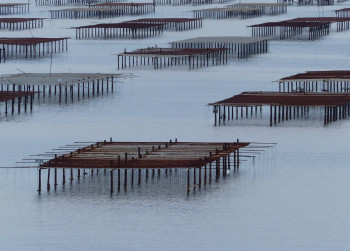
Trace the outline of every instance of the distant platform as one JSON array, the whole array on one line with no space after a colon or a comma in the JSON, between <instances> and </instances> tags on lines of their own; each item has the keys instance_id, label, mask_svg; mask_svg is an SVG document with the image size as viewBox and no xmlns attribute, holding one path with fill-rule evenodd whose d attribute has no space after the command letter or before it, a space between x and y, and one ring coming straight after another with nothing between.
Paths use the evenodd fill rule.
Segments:
<instances>
[{"instance_id":1,"label":"distant platform","mask_svg":"<svg viewBox=\"0 0 350 251\"><path fill-rule=\"evenodd\" d=\"M257 54L266 53L268 49L268 42L269 38L263 37L254 37L232 36L220 36L216 37L200 37L170 42L173 48L227 48L229 53L234 55L240 58L245 58L250 55Z\"/></svg>"},{"instance_id":2,"label":"distant platform","mask_svg":"<svg viewBox=\"0 0 350 251\"><path fill-rule=\"evenodd\" d=\"M249 118L249 107L250 109L250 117L257 117L258 113L258 107L260 107L260 116L262 116L262 106L270 106L270 126L285 120L289 120L301 118L308 118L309 108L319 108L323 108L324 123L325 125L329 123L347 118L350 114L350 93L336 93L326 92L328 93L312 92L244 92L235 96L213 103L208 104L214 107L215 125L219 124L219 125L227 120L237 120L244 117L243 109L246 108L246 118ZM241 111L239 116L239 107ZM322 109L318 110L322 113ZM233 108L236 108L235 113Z\"/></svg>"}]
</instances>

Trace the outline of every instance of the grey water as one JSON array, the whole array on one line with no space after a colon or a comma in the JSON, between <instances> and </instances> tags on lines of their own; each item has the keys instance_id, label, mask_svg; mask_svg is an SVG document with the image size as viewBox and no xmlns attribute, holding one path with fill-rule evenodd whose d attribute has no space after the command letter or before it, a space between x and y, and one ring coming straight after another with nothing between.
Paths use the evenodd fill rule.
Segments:
<instances>
[{"instance_id":1,"label":"grey water","mask_svg":"<svg viewBox=\"0 0 350 251\"><path fill-rule=\"evenodd\" d=\"M122 78L113 93L67 104L45 101L34 105L33 111L9 116L0 115L0 167L19 167L21 159L78 141L100 141L112 137L116 141L165 141L176 138L181 141L229 141L276 142L276 146L243 163L238 172L232 172L226 178L186 194L182 172L157 179L110 195L108 174L90 175L63 186L60 182L56 191L37 193L38 174L36 169L0 168L0 250L216 250L349 250L350 201L349 164L350 121L347 119L323 126L323 120L316 115L310 120L286 121L273 127L269 126L268 120L248 120L230 121L222 126L214 126L214 116L208 104L245 91L260 91L278 90L276 79L308 70L348 70L350 65L349 31L333 32L317 41L271 41L268 54L256 55L244 60L230 60L226 65L189 70L185 68L171 68L156 70L140 67L117 71L117 53L147 46L168 46L167 42L201 36L235 36L251 35L246 25L305 16L334 16L334 10L350 6L346 3L320 7L314 6L288 7L288 14L241 20L204 20L202 29L179 32L164 32L161 36L139 40L75 40L74 26L102 22L98 19L64 20L46 20L43 29L16 32L0 31L0 36L69 36L69 51L53 56L52 72L109 72L132 73L133 77ZM23 72L49 72L50 57L32 60L12 60L0 65L0 75ZM156 6L156 13L146 17L191 17L189 10L211 7L207 6ZM25 16L48 16L49 7L35 7L31 0L31 12ZM101 21L117 22L135 18L121 17Z\"/></svg>"}]
</instances>

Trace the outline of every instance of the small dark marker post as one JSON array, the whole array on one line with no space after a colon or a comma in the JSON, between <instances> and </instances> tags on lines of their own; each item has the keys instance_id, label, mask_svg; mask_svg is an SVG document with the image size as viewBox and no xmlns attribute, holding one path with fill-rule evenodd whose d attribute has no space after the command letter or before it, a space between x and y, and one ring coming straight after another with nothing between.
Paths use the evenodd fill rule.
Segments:
<instances>
[{"instance_id":1,"label":"small dark marker post","mask_svg":"<svg viewBox=\"0 0 350 251\"><path fill-rule=\"evenodd\" d=\"M110 192L113 193L114 189L113 188L113 170L114 172L113 168L110 172L111 180L110 182L112 183L110 184L111 186Z\"/></svg>"},{"instance_id":2,"label":"small dark marker post","mask_svg":"<svg viewBox=\"0 0 350 251\"><path fill-rule=\"evenodd\" d=\"M66 183L65 174L65 168L63 168L63 178L62 183L65 184Z\"/></svg>"},{"instance_id":3,"label":"small dark marker post","mask_svg":"<svg viewBox=\"0 0 350 251\"><path fill-rule=\"evenodd\" d=\"M55 168L54 175L54 186L56 190L58 184L57 183L57 168Z\"/></svg>"},{"instance_id":4,"label":"small dark marker post","mask_svg":"<svg viewBox=\"0 0 350 251\"><path fill-rule=\"evenodd\" d=\"M120 169L121 162L120 155L118 155L118 191L120 191L120 182L121 184L120 179L120 172L121 174Z\"/></svg>"},{"instance_id":5,"label":"small dark marker post","mask_svg":"<svg viewBox=\"0 0 350 251\"><path fill-rule=\"evenodd\" d=\"M124 180L124 187L126 190L127 184L127 170L125 167L124 175L125 173L124 177L125 175ZM127 164L127 153L125 153L125 164Z\"/></svg>"},{"instance_id":6,"label":"small dark marker post","mask_svg":"<svg viewBox=\"0 0 350 251\"><path fill-rule=\"evenodd\" d=\"M195 191L196 188L196 168L193 168L193 176L194 174L193 181L193 187Z\"/></svg>"},{"instance_id":7,"label":"small dark marker post","mask_svg":"<svg viewBox=\"0 0 350 251\"><path fill-rule=\"evenodd\" d=\"M190 191L190 169L188 169L187 172L187 193L191 192Z\"/></svg>"},{"instance_id":8,"label":"small dark marker post","mask_svg":"<svg viewBox=\"0 0 350 251\"><path fill-rule=\"evenodd\" d=\"M71 168L70 172L71 176L70 174L70 178L71 184L74 178L73 177L73 169Z\"/></svg>"},{"instance_id":9,"label":"small dark marker post","mask_svg":"<svg viewBox=\"0 0 350 251\"><path fill-rule=\"evenodd\" d=\"M41 170L43 169L39 168L39 181L38 190L37 190L40 194L41 192Z\"/></svg>"},{"instance_id":10,"label":"small dark marker post","mask_svg":"<svg viewBox=\"0 0 350 251\"><path fill-rule=\"evenodd\" d=\"M48 168L48 172L47 185L47 190L49 191L51 187L50 186L50 168Z\"/></svg>"}]
</instances>

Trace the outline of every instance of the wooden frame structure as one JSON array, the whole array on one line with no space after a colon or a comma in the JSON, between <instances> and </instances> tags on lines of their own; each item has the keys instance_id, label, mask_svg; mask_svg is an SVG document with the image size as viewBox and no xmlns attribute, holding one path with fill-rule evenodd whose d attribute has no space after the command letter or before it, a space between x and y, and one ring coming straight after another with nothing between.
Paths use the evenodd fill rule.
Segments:
<instances>
[{"instance_id":1,"label":"wooden frame structure","mask_svg":"<svg viewBox=\"0 0 350 251\"><path fill-rule=\"evenodd\" d=\"M35 58L56 53L62 52L68 50L68 44L67 40L70 39L66 37L64 38L45 38L29 37L31 38L25 37L27 38L0 38L0 47L2 47L2 51L3 63L6 59L13 58Z\"/></svg>"},{"instance_id":2,"label":"wooden frame structure","mask_svg":"<svg viewBox=\"0 0 350 251\"><path fill-rule=\"evenodd\" d=\"M342 8L344 9L335 10L335 13L337 17L342 18L347 17L345 18L350 18L350 8Z\"/></svg>"},{"instance_id":3,"label":"wooden frame structure","mask_svg":"<svg viewBox=\"0 0 350 251\"><path fill-rule=\"evenodd\" d=\"M38 28L42 28L43 26L43 20L46 18L0 18L0 30L4 30L4 29L12 31L18 30L22 30Z\"/></svg>"},{"instance_id":4,"label":"wooden frame structure","mask_svg":"<svg viewBox=\"0 0 350 251\"><path fill-rule=\"evenodd\" d=\"M157 24L161 24L163 25L163 29L168 30L172 30L181 31L194 29L203 27L202 26L202 19L198 18L145 18L141 19L131 20L124 22L127 23L136 23Z\"/></svg>"},{"instance_id":5,"label":"wooden frame structure","mask_svg":"<svg viewBox=\"0 0 350 251\"><path fill-rule=\"evenodd\" d=\"M252 28L252 36L255 37L268 36L272 38L281 40L290 39L300 39L313 40L329 34L330 28L332 22L328 21L301 21L285 20L287 21L274 22L270 22L247 26Z\"/></svg>"},{"instance_id":6,"label":"wooden frame structure","mask_svg":"<svg viewBox=\"0 0 350 251\"><path fill-rule=\"evenodd\" d=\"M256 118L259 112L261 118L263 112L262 110L263 106L269 106L270 110L270 126L275 125L278 123L294 119L308 119L309 112L310 108L319 108L319 113L323 113L324 121L324 125L335 121L344 119L350 116L350 93L337 93L293 92L244 92L230 98L213 103L208 104L214 107L213 111L215 118L215 126L225 122L227 120L236 120L249 117L249 107L250 109L250 117L253 117L255 111L255 116ZM246 111L244 115L244 107ZM258 107L261 110L258 112Z\"/></svg>"},{"instance_id":7,"label":"wooden frame structure","mask_svg":"<svg viewBox=\"0 0 350 251\"><path fill-rule=\"evenodd\" d=\"M141 65L153 65L154 69L179 65L188 65L190 70L194 68L209 66L211 60L212 65L218 65L222 64L227 63L228 55L228 49L224 48L191 49L185 48L158 48L150 47L148 48L140 49L129 52L126 52L118 54L118 69L122 69L128 67Z\"/></svg>"},{"instance_id":8,"label":"wooden frame structure","mask_svg":"<svg viewBox=\"0 0 350 251\"><path fill-rule=\"evenodd\" d=\"M41 173L43 169L48 169L47 190L49 191L51 187L50 182L50 171L54 168L54 188L56 189L58 185L58 177L57 173L58 169L62 169L62 184L66 184L66 169L70 169L70 181L74 181L74 175L73 170L77 170L77 179L79 180L82 174L87 174L86 169L90 169L92 176L95 169L97 174L99 170L110 171L110 192L113 193L114 189L114 177L113 172L117 170L117 188L119 192L122 186L126 189L129 183L132 186L137 175L138 186L143 182L142 176L143 174L146 182L150 177L154 178L157 172L158 177L163 170L166 174L174 170L187 170L187 192L190 192L191 181L191 177L190 171L193 170L193 189L211 182L213 175L217 179L228 174L231 169L235 170L239 168L241 159L247 157L254 157L255 152L251 152L249 156L241 154L243 148L256 147L261 149L252 151L263 151L264 148L272 147L272 144L264 145L256 145L250 143L234 142L178 142L176 138L175 141L163 142L113 142L111 137L109 142L105 141L92 143L82 142L77 142L73 145L68 145L60 149L56 149L52 152L36 155L35 163L39 163L39 177L38 192L42 192L41 179Z\"/></svg>"},{"instance_id":9,"label":"wooden frame structure","mask_svg":"<svg viewBox=\"0 0 350 251\"><path fill-rule=\"evenodd\" d=\"M31 92L35 91L38 99L52 96L57 98L58 103L72 101L75 99L79 100L80 98L84 99L85 97L90 98L90 96L101 95L105 92L114 91L114 87L120 74L104 73L29 73L20 73L22 74L6 75L0 76L0 85L1 91L14 92L20 92L22 91Z\"/></svg>"},{"instance_id":10,"label":"wooden frame structure","mask_svg":"<svg viewBox=\"0 0 350 251\"><path fill-rule=\"evenodd\" d=\"M282 78L276 82L280 83L279 84L279 91L282 92L349 92L350 88L350 71L346 70L334 70L332 71L309 71Z\"/></svg>"},{"instance_id":11,"label":"wooden frame structure","mask_svg":"<svg viewBox=\"0 0 350 251\"><path fill-rule=\"evenodd\" d=\"M21 112L21 105L23 102L24 109L26 113L29 105L31 112L33 108L33 98L36 93L37 92L29 91L0 91L0 102L5 102L5 104L4 113L6 117L10 111L11 114L14 114L15 110L15 104L17 99L17 111L19 115ZM0 114L1 116L1 111Z\"/></svg>"},{"instance_id":12,"label":"wooden frame structure","mask_svg":"<svg viewBox=\"0 0 350 251\"><path fill-rule=\"evenodd\" d=\"M75 27L76 31L76 39L93 38L101 38L105 39L120 38L130 38L135 39L146 38L162 34L163 32L163 24L135 23L105 23L99 24L85 26Z\"/></svg>"},{"instance_id":13,"label":"wooden frame structure","mask_svg":"<svg viewBox=\"0 0 350 251\"><path fill-rule=\"evenodd\" d=\"M231 36L233 37L201 37L183 40L171 42L172 49L173 48L228 48L228 53L238 58L245 58L251 55L265 53L267 53L268 49L268 38L241 37L237 37Z\"/></svg>"}]
</instances>

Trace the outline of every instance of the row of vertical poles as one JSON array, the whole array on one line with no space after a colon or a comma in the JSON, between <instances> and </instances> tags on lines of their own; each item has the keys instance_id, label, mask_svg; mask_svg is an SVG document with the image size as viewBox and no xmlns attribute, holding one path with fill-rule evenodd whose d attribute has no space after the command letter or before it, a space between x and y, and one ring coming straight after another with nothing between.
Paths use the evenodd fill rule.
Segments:
<instances>
[{"instance_id":1,"label":"row of vertical poles","mask_svg":"<svg viewBox=\"0 0 350 251\"><path fill-rule=\"evenodd\" d=\"M34 19L32 20L26 20L9 22L3 21L0 20L0 30L3 29L7 29L11 31L19 30L23 30L37 28L42 28L43 26L43 19Z\"/></svg>"},{"instance_id":2,"label":"row of vertical poles","mask_svg":"<svg viewBox=\"0 0 350 251\"><path fill-rule=\"evenodd\" d=\"M268 44L267 40L261 40L261 41L246 43L236 43L232 42L232 43L223 42L223 43L219 42L215 43L210 42L206 42L184 43L172 43L172 48L198 48L202 49L209 48L226 48L228 52L228 54L232 54L238 57L239 58L245 58L251 55L255 54L266 53L268 49Z\"/></svg>"},{"instance_id":3,"label":"row of vertical poles","mask_svg":"<svg viewBox=\"0 0 350 251\"><path fill-rule=\"evenodd\" d=\"M269 36L276 35L277 31L277 27L279 33L276 38L281 40L288 39L294 37L298 37L303 36L304 31L306 31L305 27L297 26L280 26L276 25L274 26L253 26L252 29L252 36L255 37ZM324 25L320 25L313 27L308 27L308 30L306 39L311 40L318 38L322 36L328 35L330 30L330 24L322 24Z\"/></svg>"},{"instance_id":4,"label":"row of vertical poles","mask_svg":"<svg viewBox=\"0 0 350 251\"><path fill-rule=\"evenodd\" d=\"M219 65L227 63L228 59L228 54L227 50L223 49L218 52L210 53L206 53L190 55L186 55L172 56L174 55L164 56L144 57L142 54L138 55L135 54L131 56L124 54L118 55L118 69L122 69L128 67L141 65L153 65L154 69L179 65L188 65L190 69L209 66L210 62L212 66Z\"/></svg>"},{"instance_id":5,"label":"row of vertical poles","mask_svg":"<svg viewBox=\"0 0 350 251\"><path fill-rule=\"evenodd\" d=\"M309 117L309 113L310 107L308 106L279 106L271 105L270 108L270 126L281 122L290 120L295 119L306 119Z\"/></svg>"},{"instance_id":6,"label":"row of vertical poles","mask_svg":"<svg viewBox=\"0 0 350 251\"><path fill-rule=\"evenodd\" d=\"M337 31L341 31L348 30L350 29L350 21L348 20L346 21L341 21L337 22Z\"/></svg>"},{"instance_id":7,"label":"row of vertical poles","mask_svg":"<svg viewBox=\"0 0 350 251\"><path fill-rule=\"evenodd\" d=\"M214 4L216 3L217 4L229 2L232 0L192 0L192 5L194 6L199 5Z\"/></svg>"},{"instance_id":8,"label":"row of vertical poles","mask_svg":"<svg viewBox=\"0 0 350 251\"><path fill-rule=\"evenodd\" d=\"M156 21L151 21L135 20L127 21L124 23L140 23L155 24L163 25L165 30L169 30L173 29L177 31L182 31L194 29L202 27L202 19L198 18L194 18L196 19L183 20L179 21L162 21L164 20Z\"/></svg>"},{"instance_id":9,"label":"row of vertical poles","mask_svg":"<svg viewBox=\"0 0 350 251\"><path fill-rule=\"evenodd\" d=\"M37 6L46 6L50 5L55 6L74 5L87 5L93 3L104 3L109 2L107 3L117 2L121 2L125 0L35 0L36 7Z\"/></svg>"},{"instance_id":10,"label":"row of vertical poles","mask_svg":"<svg viewBox=\"0 0 350 251\"><path fill-rule=\"evenodd\" d=\"M155 7L154 3L137 3L121 4L117 4L119 3L105 5L105 3L101 3L103 4L89 5L89 8L98 8L102 10L106 7L106 8L110 9L111 8L116 8L120 10L121 10L122 14L125 15L141 15L145 14L154 13L155 11Z\"/></svg>"},{"instance_id":11,"label":"row of vertical poles","mask_svg":"<svg viewBox=\"0 0 350 251\"><path fill-rule=\"evenodd\" d=\"M49 55L53 53L63 52L64 51L68 51L68 43L66 38L62 39L58 39L54 41L42 42L34 42L29 45L27 44L17 44L15 43L11 44L11 42L4 44L0 44L3 48L3 52L2 54L7 58L11 57L18 58L18 57L33 58L40 57L45 55Z\"/></svg>"},{"instance_id":12,"label":"row of vertical poles","mask_svg":"<svg viewBox=\"0 0 350 251\"><path fill-rule=\"evenodd\" d=\"M347 18L350 17L350 10L338 10L337 12L336 10L336 15L338 18L345 17Z\"/></svg>"},{"instance_id":13,"label":"row of vertical poles","mask_svg":"<svg viewBox=\"0 0 350 251\"><path fill-rule=\"evenodd\" d=\"M350 102L347 102L347 103L337 106L325 106L324 109L324 125L328 124L335 121L340 120L347 118L350 114Z\"/></svg>"},{"instance_id":14,"label":"row of vertical poles","mask_svg":"<svg viewBox=\"0 0 350 251\"><path fill-rule=\"evenodd\" d=\"M29 11L29 3L27 4L18 3L14 3L12 4L1 4L0 7L0 15L17 14L21 14L28 13Z\"/></svg>"},{"instance_id":15,"label":"row of vertical poles","mask_svg":"<svg viewBox=\"0 0 350 251\"><path fill-rule=\"evenodd\" d=\"M101 19L102 18L109 18L122 16L125 14L119 9L112 9L114 10L106 9L95 9L91 8L91 10L50 10L51 19L59 19L68 18L72 19L91 18L95 18L97 17Z\"/></svg>"},{"instance_id":16,"label":"row of vertical poles","mask_svg":"<svg viewBox=\"0 0 350 251\"><path fill-rule=\"evenodd\" d=\"M252 26L252 37L261 37L275 35L276 33L276 26Z\"/></svg>"},{"instance_id":17,"label":"row of vertical poles","mask_svg":"<svg viewBox=\"0 0 350 251\"><path fill-rule=\"evenodd\" d=\"M199 167L187 169L187 193L189 193L191 189L190 190L191 184L191 170L193 170L193 181L192 183L194 192L196 190L196 186L200 188L203 183L204 187L208 182L210 184L212 180L213 174L214 174L216 180L220 178L220 176L225 177L230 173L231 167L234 171L238 170L240 162L239 161L239 148L232 153L226 155L215 161Z\"/></svg>"},{"instance_id":18,"label":"row of vertical poles","mask_svg":"<svg viewBox=\"0 0 350 251\"><path fill-rule=\"evenodd\" d=\"M92 27L76 28L76 39L81 39L94 37L96 38L100 37L106 39L121 37L125 38L126 37L130 37L134 39L145 38L161 34L163 33L163 25L153 25L153 26L145 28L142 27L138 28L112 28L96 27Z\"/></svg>"},{"instance_id":19,"label":"row of vertical poles","mask_svg":"<svg viewBox=\"0 0 350 251\"><path fill-rule=\"evenodd\" d=\"M0 48L0 63L3 62L5 62L6 61L5 48L3 47L4 48Z\"/></svg>"},{"instance_id":20,"label":"row of vertical poles","mask_svg":"<svg viewBox=\"0 0 350 251\"><path fill-rule=\"evenodd\" d=\"M213 109L214 117L214 124L215 126L220 125L226 121L227 120L232 120L236 119L237 120L240 118L246 118L255 116L256 117L257 117L259 113L259 116L262 117L262 107L261 105L251 106L240 107L236 106L226 106L214 105Z\"/></svg>"},{"instance_id":21,"label":"row of vertical poles","mask_svg":"<svg viewBox=\"0 0 350 251\"><path fill-rule=\"evenodd\" d=\"M334 5L334 0L296 0L298 1L290 0L278 0L277 3L281 3L290 5L294 5L295 4L299 6L309 6L314 5L323 6L330 5ZM342 1L344 0L339 0Z\"/></svg>"},{"instance_id":22,"label":"row of vertical poles","mask_svg":"<svg viewBox=\"0 0 350 251\"><path fill-rule=\"evenodd\" d=\"M74 9L68 10L70 9L64 10L50 10L51 19L68 18L74 19L87 18L96 18L94 17L102 18L106 18L117 17L127 15L141 15L155 12L155 8L154 8L153 4L144 5L116 6L114 9L113 6L106 8L102 8L101 6L97 6L87 9L78 10Z\"/></svg>"},{"instance_id":23,"label":"row of vertical poles","mask_svg":"<svg viewBox=\"0 0 350 251\"><path fill-rule=\"evenodd\" d=\"M34 95L26 95L28 96L19 97L4 101L4 113L6 117L7 117L9 113L14 114L16 109L16 99L17 101L17 113L19 114L21 113L21 109L24 109L25 113L27 112L28 108L29 108L32 113L33 105L33 103ZM1 116L1 111L0 114Z\"/></svg>"},{"instance_id":24,"label":"row of vertical poles","mask_svg":"<svg viewBox=\"0 0 350 251\"><path fill-rule=\"evenodd\" d=\"M308 106L278 106L270 105L270 125L276 124L281 122L290 120L295 119L304 119L309 117L309 113L310 107ZM344 103L346 104L335 106L324 106L324 125L328 124L335 121L340 120L347 118L350 114L350 102Z\"/></svg>"},{"instance_id":25,"label":"row of vertical poles","mask_svg":"<svg viewBox=\"0 0 350 251\"><path fill-rule=\"evenodd\" d=\"M262 11L260 9L258 10L248 10L250 9L244 10L240 10L233 8L228 8L224 9L220 8L221 9L214 9L208 10L210 9L202 10L194 10L193 13L194 18L204 18L219 19L238 18L245 19L259 17L262 15Z\"/></svg>"},{"instance_id":26,"label":"row of vertical poles","mask_svg":"<svg viewBox=\"0 0 350 251\"><path fill-rule=\"evenodd\" d=\"M309 30L309 40L317 39L318 38L325 35L328 35L330 31L330 24L324 24L326 25L322 25L315 27L310 27Z\"/></svg>"},{"instance_id":27,"label":"row of vertical poles","mask_svg":"<svg viewBox=\"0 0 350 251\"><path fill-rule=\"evenodd\" d=\"M193 190L204 185L210 184L214 178L217 180L221 177L225 177L229 174L231 170L237 171L240 165L239 158L239 150L237 149L233 153L228 154L213 162L200 167L190 168L187 171L187 192L189 192L191 184L193 185ZM152 168L138 169L119 168L107 169L92 169L89 171L92 178L94 174L98 175L102 170L105 176L109 170L110 176L110 192L113 193L116 187L119 192L122 188L127 189L128 185L132 187L136 184L139 186L144 182L146 183L150 179L160 178L162 171L166 177L179 170L175 168L161 169ZM47 191L50 191L52 179L54 180L54 189L56 190L58 186L58 168L39 168L38 179L38 192L42 192L42 170L47 169ZM88 174L87 169L60 168L62 171L62 185L64 186L68 180L72 183L75 178L79 181L82 177ZM191 170L193 170L193 179L191 176ZM53 170L53 176L51 173L51 169Z\"/></svg>"},{"instance_id":28,"label":"row of vertical poles","mask_svg":"<svg viewBox=\"0 0 350 251\"><path fill-rule=\"evenodd\" d=\"M220 125L227 120L233 120L235 119L253 117L254 113L256 118L258 114L258 107L260 107L260 117L262 117L262 106L238 107L224 106L214 105L213 111L215 118L214 125ZM294 119L305 119L309 118L309 114L310 106L292 106L274 105L270 105L270 124L271 126L278 123ZM350 102L342 105L336 106L326 106L324 109L324 125L338 120L344 119L350 115Z\"/></svg>"},{"instance_id":29,"label":"row of vertical poles","mask_svg":"<svg viewBox=\"0 0 350 251\"><path fill-rule=\"evenodd\" d=\"M44 100L45 97L57 96L60 104L63 100L67 103L69 99L73 102L75 96L79 100L82 96L82 98L104 94L104 92L109 93L110 90L113 94L115 82L115 77L111 76L113 77L109 77L82 82L70 85L9 85L1 84L1 91L36 91L38 100L41 96ZM31 110L32 108L32 103L34 98L33 94L30 98Z\"/></svg>"},{"instance_id":30,"label":"row of vertical poles","mask_svg":"<svg viewBox=\"0 0 350 251\"><path fill-rule=\"evenodd\" d=\"M316 81L287 81L279 82L279 92L316 92L323 91L330 92L349 92L349 82L347 81L327 80L319 82L320 81L314 80Z\"/></svg>"},{"instance_id":31,"label":"row of vertical poles","mask_svg":"<svg viewBox=\"0 0 350 251\"><path fill-rule=\"evenodd\" d=\"M246 9L253 8L257 8L261 9L262 16L263 15L277 15L287 13L287 5L268 6L266 6L262 7L258 5L256 5L256 6L252 4L247 5L241 4L237 4L239 5L231 5L230 8L248 8Z\"/></svg>"}]
</instances>

